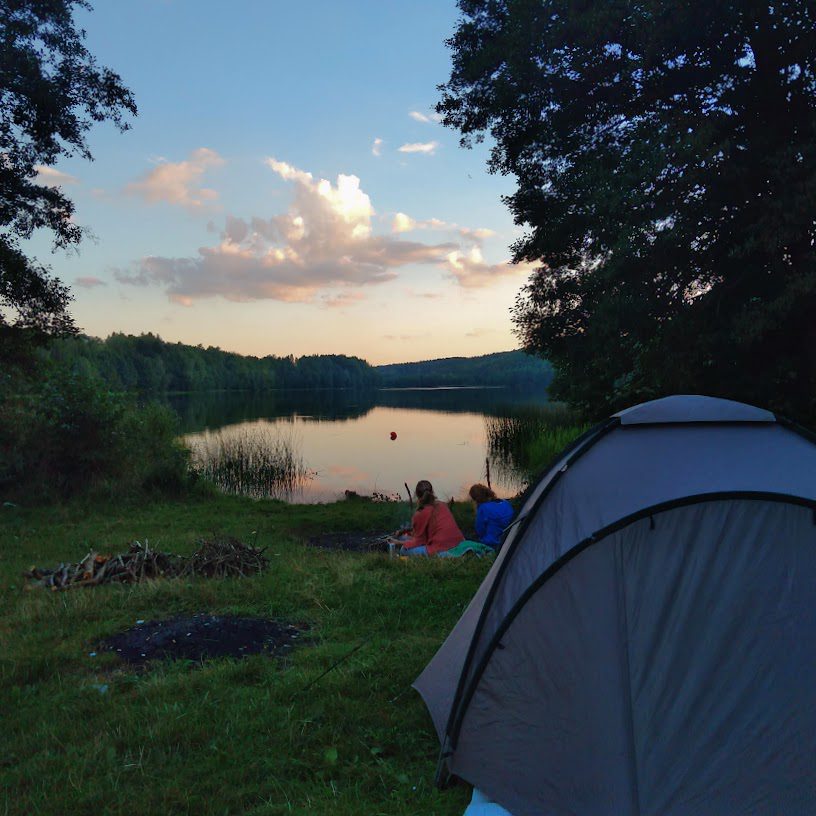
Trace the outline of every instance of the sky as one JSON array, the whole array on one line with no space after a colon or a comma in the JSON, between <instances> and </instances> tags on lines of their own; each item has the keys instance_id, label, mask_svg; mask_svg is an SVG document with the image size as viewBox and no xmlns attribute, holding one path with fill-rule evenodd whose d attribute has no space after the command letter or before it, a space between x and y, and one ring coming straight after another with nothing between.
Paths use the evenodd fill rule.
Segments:
<instances>
[{"instance_id":1,"label":"sky","mask_svg":"<svg viewBox=\"0 0 816 816\"><path fill-rule=\"evenodd\" d=\"M52 252L47 235L35 235L29 249L73 289L75 322L89 335L154 332L165 339L256 355L351 354L377 364L453 356L471 356L516 348L509 311L531 269L510 264L509 246L521 234L500 198L513 190L513 179L486 172L487 146L462 149L457 132L441 126L433 109L451 69L445 40L454 32L458 15L454 0L312 0L302 4L273 0L96 0L93 11L76 14L88 47L101 64L117 71L134 95L140 112L124 134L108 122L94 126L88 136L94 162L70 158L40 172L41 182L61 185L76 204L75 220L90 232L76 253Z\"/></svg>"}]
</instances>

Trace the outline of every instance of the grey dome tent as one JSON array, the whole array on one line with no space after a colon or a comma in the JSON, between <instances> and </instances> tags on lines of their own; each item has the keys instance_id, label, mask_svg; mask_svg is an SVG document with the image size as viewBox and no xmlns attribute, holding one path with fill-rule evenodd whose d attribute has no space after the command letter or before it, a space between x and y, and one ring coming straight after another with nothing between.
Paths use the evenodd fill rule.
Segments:
<instances>
[{"instance_id":1,"label":"grey dome tent","mask_svg":"<svg viewBox=\"0 0 816 816\"><path fill-rule=\"evenodd\" d=\"M697 396L674 396L639 405L617 414L576 441L532 489L495 562L464 614L414 685L426 702L442 744L440 772L465 779L516 816L770 816L816 814L816 443L806 432L765 410L731 401Z\"/></svg>"}]
</instances>

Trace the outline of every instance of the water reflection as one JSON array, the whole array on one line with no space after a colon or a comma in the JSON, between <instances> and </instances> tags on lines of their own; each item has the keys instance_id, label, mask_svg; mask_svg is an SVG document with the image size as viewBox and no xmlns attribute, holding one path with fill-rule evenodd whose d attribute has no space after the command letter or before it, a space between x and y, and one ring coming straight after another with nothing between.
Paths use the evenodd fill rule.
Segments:
<instances>
[{"instance_id":1,"label":"water reflection","mask_svg":"<svg viewBox=\"0 0 816 816\"><path fill-rule=\"evenodd\" d=\"M213 432L219 430L226 439L264 437L268 440L285 436L295 445L291 453L315 478L299 482L286 498L310 502L336 500L349 490L362 494L404 494L403 482L412 485L422 477L432 481L440 497L463 499L471 483L486 480L486 461L489 457L493 487L500 496L514 496L524 485L526 471L513 466L513 458L506 448L490 444L486 420L553 414L544 394L488 389L405 389L366 391L283 391L261 394L212 394L173 396L168 399L181 416L185 438L196 452L211 444Z\"/></svg>"},{"instance_id":2,"label":"water reflection","mask_svg":"<svg viewBox=\"0 0 816 816\"><path fill-rule=\"evenodd\" d=\"M269 498L293 501L300 497L304 487L315 475L305 466L300 451L300 440L292 433L282 433L280 428L259 428L250 423L241 423L214 432L206 431L195 436L191 441L192 458L191 465L196 473L212 482L225 493L261 498Z\"/></svg>"}]
</instances>

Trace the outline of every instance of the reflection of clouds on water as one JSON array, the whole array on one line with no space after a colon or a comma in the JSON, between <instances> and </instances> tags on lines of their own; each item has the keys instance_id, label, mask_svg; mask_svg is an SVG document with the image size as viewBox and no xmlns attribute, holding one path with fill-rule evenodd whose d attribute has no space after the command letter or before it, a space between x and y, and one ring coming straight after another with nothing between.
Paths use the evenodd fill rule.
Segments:
<instances>
[{"instance_id":1,"label":"reflection of clouds on water","mask_svg":"<svg viewBox=\"0 0 816 816\"><path fill-rule=\"evenodd\" d=\"M442 394L435 392L387 394L388 405L373 405L351 393L285 392L275 396L275 406L259 398L256 403L245 405L246 413L227 411L222 421L221 434L229 438L266 432L278 434L294 443L290 448L314 478L298 486L291 497L296 501L325 502L343 498L345 489L367 496L375 492L405 496L405 481L412 489L420 478L431 480L440 499L465 499L470 485L485 480L485 459L489 454L493 489L501 496L515 495L523 484L511 458L498 456L488 445L489 406L499 399L495 388L481 394L477 389L447 390ZM184 438L195 447L214 434L203 429ZM356 414L337 410L339 406L353 403ZM286 404L286 416L276 416L272 409ZM501 415L510 414L505 403L512 397L504 393ZM214 412L205 418L216 428L217 416ZM208 410L214 410L213 395L208 395ZM200 422L193 405L188 414ZM399 435L395 441L389 437L393 430ZM531 395L525 395L529 412Z\"/></svg>"},{"instance_id":2,"label":"reflection of clouds on water","mask_svg":"<svg viewBox=\"0 0 816 816\"><path fill-rule=\"evenodd\" d=\"M357 480L370 478L370 474L360 469L353 466L343 465L331 465L327 470L328 473L343 478L355 479Z\"/></svg>"}]
</instances>

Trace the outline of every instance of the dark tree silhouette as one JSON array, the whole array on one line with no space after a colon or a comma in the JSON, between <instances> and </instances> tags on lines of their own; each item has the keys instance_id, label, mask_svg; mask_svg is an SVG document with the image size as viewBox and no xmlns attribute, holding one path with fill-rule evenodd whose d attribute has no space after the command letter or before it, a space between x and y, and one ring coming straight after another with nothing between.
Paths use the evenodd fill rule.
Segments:
<instances>
[{"instance_id":1,"label":"dark tree silhouette","mask_svg":"<svg viewBox=\"0 0 816 816\"><path fill-rule=\"evenodd\" d=\"M489 169L517 177L518 187L506 200L517 222L529 230L513 247L515 258L541 264L519 296L514 312L515 329L527 349L544 355L558 370L553 392L594 415L667 392L695 391L750 400L805 417L816 415L816 257L814 251L816 188L816 4L802 0L687 0L459 0L462 16L450 44L454 66L438 107L446 125L460 130L465 145L488 134L494 138Z\"/></svg>"},{"instance_id":2,"label":"dark tree silhouette","mask_svg":"<svg viewBox=\"0 0 816 816\"><path fill-rule=\"evenodd\" d=\"M129 128L123 117L137 112L132 95L113 71L99 66L83 44L85 32L74 27L74 8L91 8L84 0L0 0L0 359L12 360L33 342L76 331L68 310L70 292L48 269L27 256L19 242L43 227L53 234L55 248L64 248L81 241L82 229L72 222L73 204L59 188L38 183L38 168L53 166L62 155L93 159L85 137L93 123L111 119L121 131Z\"/></svg>"}]
</instances>

